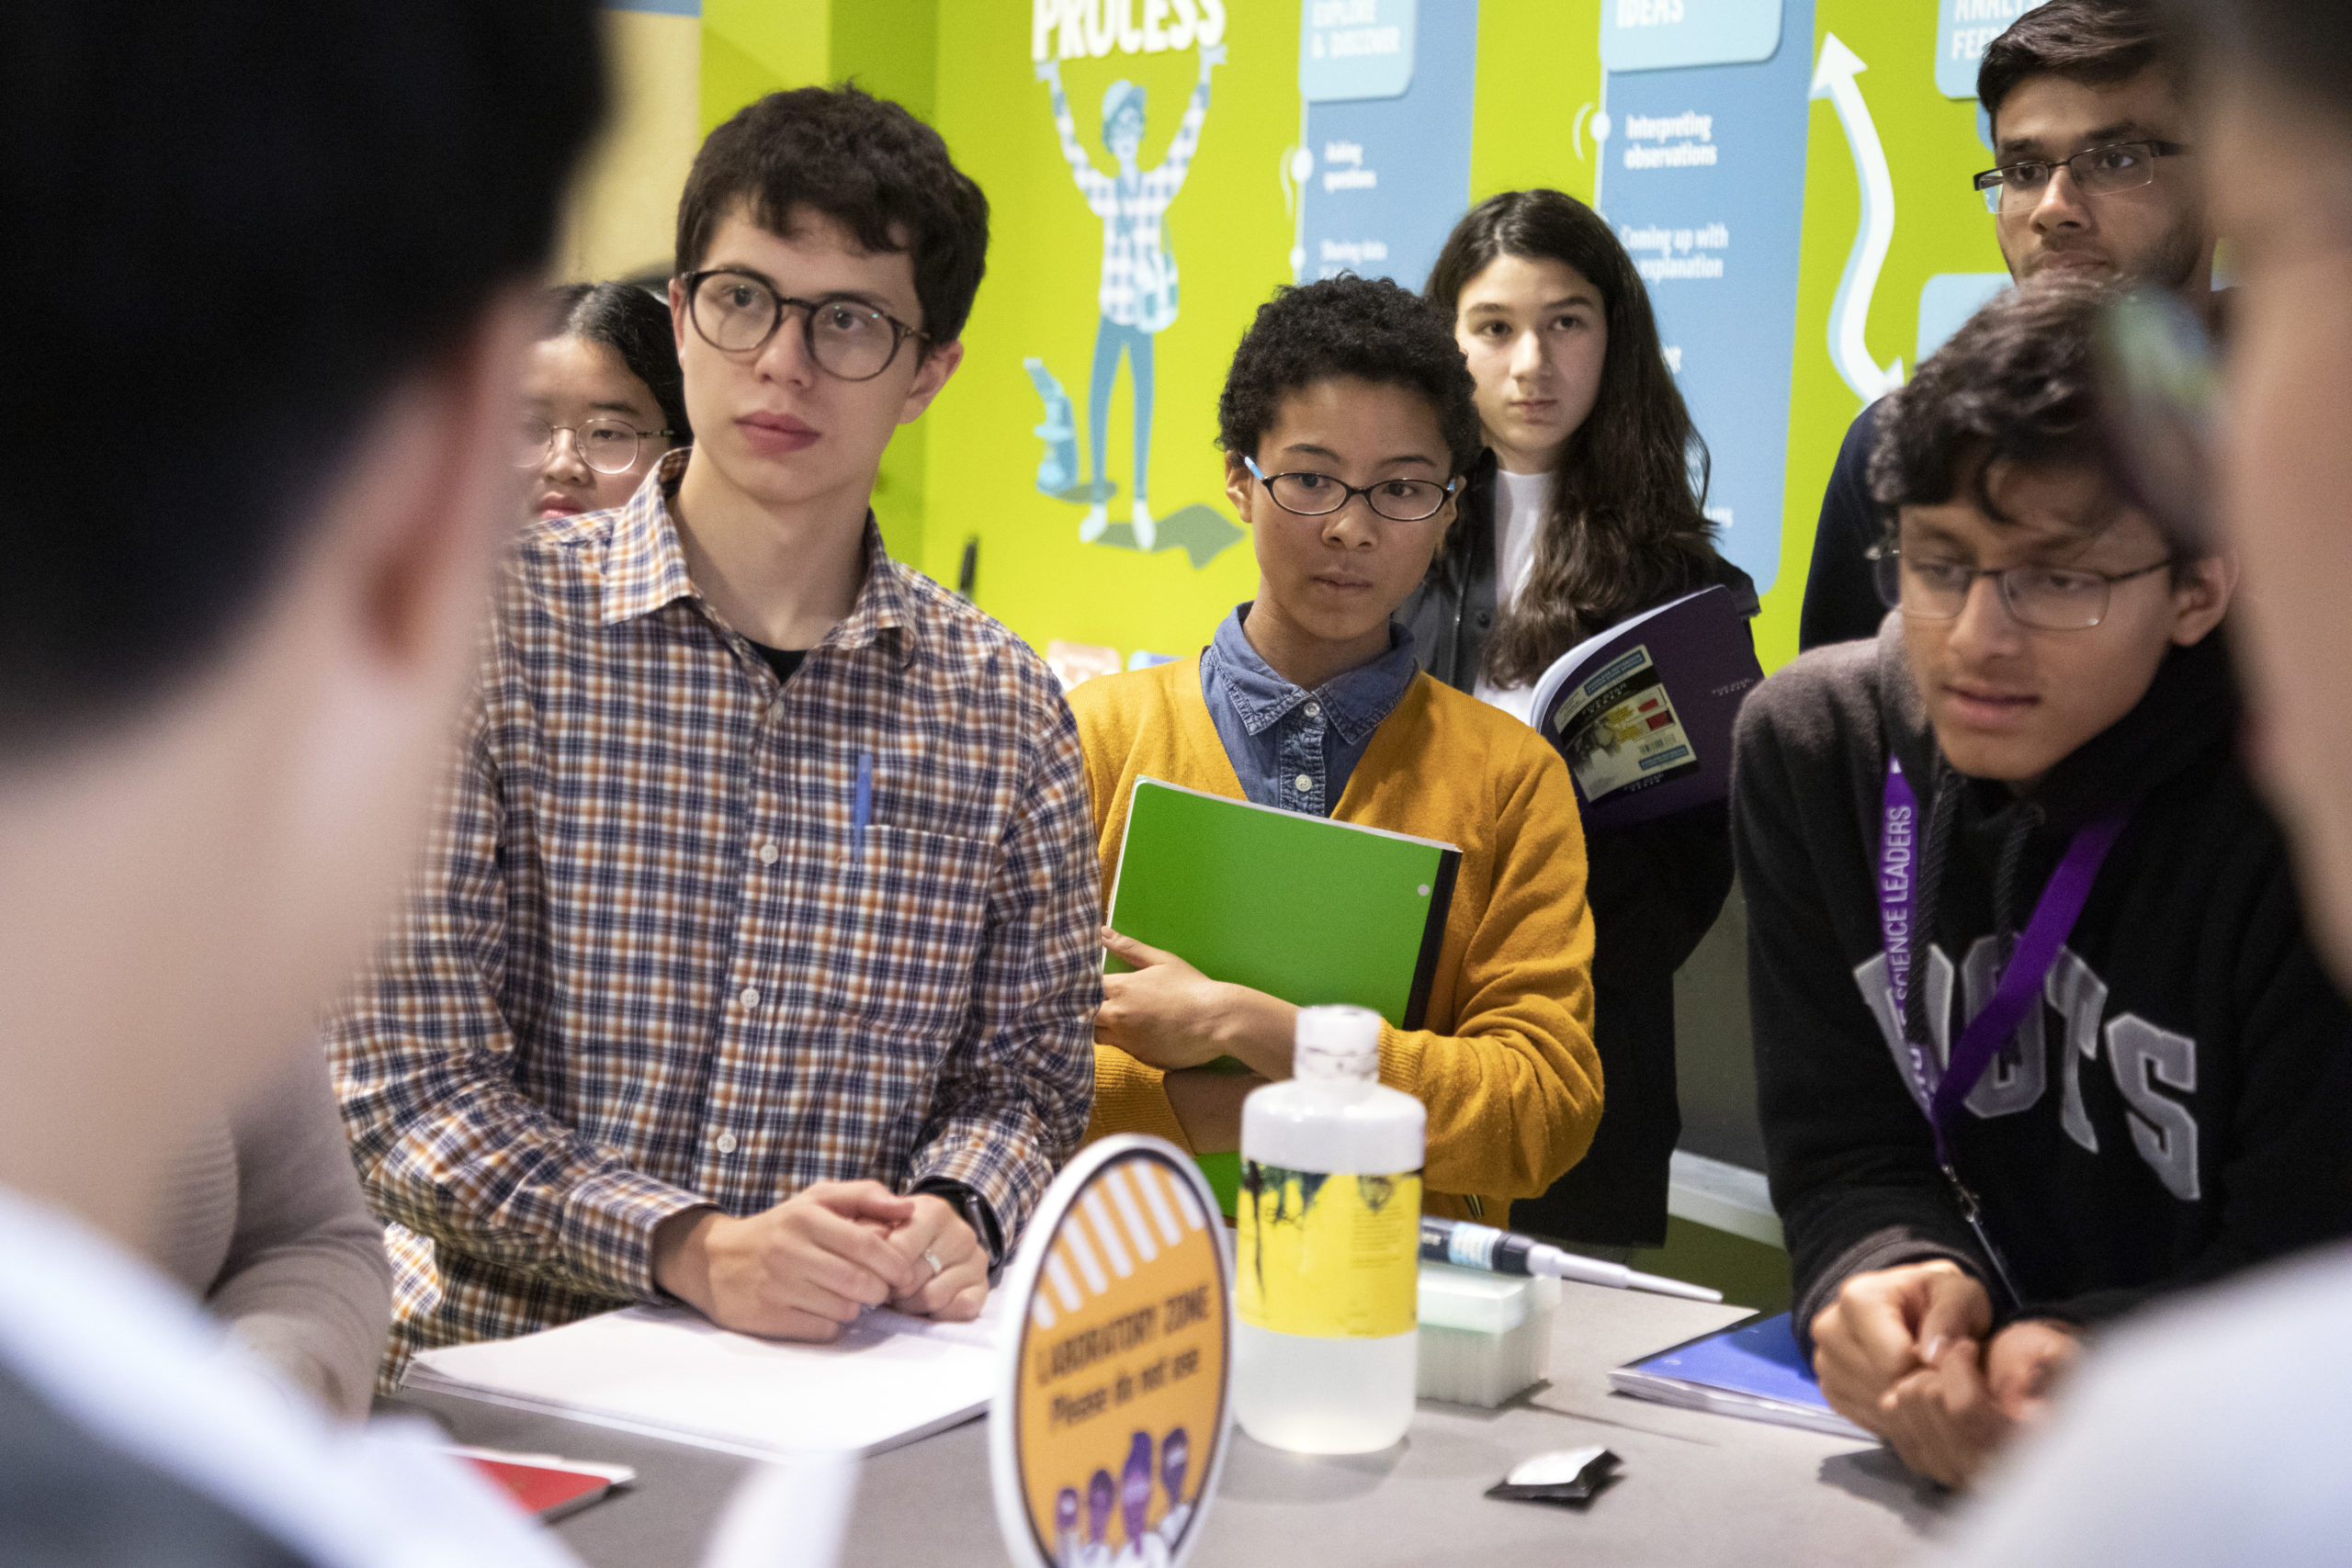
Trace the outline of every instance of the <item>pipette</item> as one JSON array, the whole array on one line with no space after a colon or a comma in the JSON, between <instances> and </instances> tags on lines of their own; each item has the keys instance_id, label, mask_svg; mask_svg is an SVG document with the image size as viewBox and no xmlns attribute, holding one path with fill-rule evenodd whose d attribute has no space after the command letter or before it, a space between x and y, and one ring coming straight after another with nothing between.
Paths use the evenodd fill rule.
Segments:
<instances>
[{"instance_id":1,"label":"pipette","mask_svg":"<svg viewBox=\"0 0 2352 1568\"><path fill-rule=\"evenodd\" d=\"M1468 1222L1424 1216L1420 1223L1420 1256L1425 1259L1501 1274L1555 1278L1618 1289L1630 1289L1711 1303L1724 1300L1719 1291L1577 1255L1526 1235Z\"/></svg>"}]
</instances>

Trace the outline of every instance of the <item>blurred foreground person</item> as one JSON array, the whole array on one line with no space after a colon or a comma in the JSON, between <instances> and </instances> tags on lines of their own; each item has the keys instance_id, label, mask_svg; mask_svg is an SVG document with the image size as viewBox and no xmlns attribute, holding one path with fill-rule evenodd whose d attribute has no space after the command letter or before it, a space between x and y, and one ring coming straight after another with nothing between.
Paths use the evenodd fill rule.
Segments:
<instances>
[{"instance_id":1,"label":"blurred foreground person","mask_svg":"<svg viewBox=\"0 0 2352 1568\"><path fill-rule=\"evenodd\" d=\"M284 1048L356 962L411 852L466 673L490 565L516 500L511 423L555 196L601 102L590 7L545 0L327 0L307 7L233 0L200 6L90 1L14 11L0 63L0 292L38 302L0 341L0 419L28 451L0 502L0 1561L12 1564L556 1563L560 1551L422 1442L348 1429L254 1382L220 1327L127 1250L152 1236L164 1177L188 1139L287 1067Z\"/></svg>"},{"instance_id":2,"label":"blurred foreground person","mask_svg":"<svg viewBox=\"0 0 2352 1568\"><path fill-rule=\"evenodd\" d=\"M2352 11L2331 0L2197 0L2177 9L2202 28L2208 118L2217 223L2233 240L2233 303L2227 382L2228 424L2216 447L2214 506L2245 569L2241 637L2252 689L2256 763L2286 821L2322 952L2339 983L2352 980L2352 661L2335 635L2344 587L2352 577ZM2352 1488L2344 1483L2344 1456L2352 1446L2352 1359L2341 1329L2352 1312L2352 1253L2338 1251L2202 1300L2117 1342L2081 1378L2060 1421L2018 1459L1961 1539L1961 1561L2006 1568L2113 1563L2167 1568L2337 1563L2352 1552ZM2164 396L2137 401L2138 432L2211 432L2210 408ZM2193 357L2158 347L2134 384L2171 394L2199 389ZM2147 487L2197 513L2196 462ZM2154 449L2177 462L2189 443L2159 441Z\"/></svg>"}]
</instances>

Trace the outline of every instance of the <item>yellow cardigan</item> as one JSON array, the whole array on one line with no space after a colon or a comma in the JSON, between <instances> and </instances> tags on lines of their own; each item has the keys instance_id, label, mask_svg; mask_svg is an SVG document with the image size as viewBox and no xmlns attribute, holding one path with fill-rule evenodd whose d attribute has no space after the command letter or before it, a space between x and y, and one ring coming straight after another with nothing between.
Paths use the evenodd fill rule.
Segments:
<instances>
[{"instance_id":1,"label":"yellow cardigan","mask_svg":"<svg viewBox=\"0 0 2352 1568\"><path fill-rule=\"evenodd\" d=\"M1381 1081L1421 1099L1429 1114L1424 1175L1427 1213L1469 1218L1468 1194L1476 1194L1487 1224L1506 1224L1510 1200L1540 1195L1588 1150L1601 1111L1601 1072L1592 1041L1594 925L1585 899L1586 859L1577 803L1565 764L1531 728L1421 673L1375 731L1333 811L1334 818L1451 842L1463 852L1423 1030L1382 1029ZM1198 657L1147 670L1091 679L1069 694L1083 744L1105 890L1112 886L1135 780L1142 775L1238 799L1246 798L1203 695ZM1097 1042L1095 1101L1088 1138L1129 1131L1152 1133L1189 1147L1156 1068Z\"/></svg>"}]
</instances>

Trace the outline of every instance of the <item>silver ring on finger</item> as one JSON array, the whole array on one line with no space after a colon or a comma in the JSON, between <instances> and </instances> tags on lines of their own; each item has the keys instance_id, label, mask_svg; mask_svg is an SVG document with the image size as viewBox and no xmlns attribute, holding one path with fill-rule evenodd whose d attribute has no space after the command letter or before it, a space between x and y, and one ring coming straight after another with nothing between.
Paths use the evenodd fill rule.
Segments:
<instances>
[{"instance_id":1,"label":"silver ring on finger","mask_svg":"<svg viewBox=\"0 0 2352 1568\"><path fill-rule=\"evenodd\" d=\"M926 1248L922 1255L923 1259L929 1266L934 1279L944 1271L944 1265L933 1250Z\"/></svg>"}]
</instances>

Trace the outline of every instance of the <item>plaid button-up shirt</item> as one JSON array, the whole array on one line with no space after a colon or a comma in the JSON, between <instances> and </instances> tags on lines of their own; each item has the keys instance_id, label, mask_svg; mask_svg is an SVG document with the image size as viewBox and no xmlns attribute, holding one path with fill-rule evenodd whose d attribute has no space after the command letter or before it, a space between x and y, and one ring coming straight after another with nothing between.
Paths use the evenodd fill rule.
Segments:
<instances>
[{"instance_id":1,"label":"plaid button-up shirt","mask_svg":"<svg viewBox=\"0 0 2352 1568\"><path fill-rule=\"evenodd\" d=\"M532 525L502 587L458 759L410 908L329 1030L341 1100L365 1187L390 1230L400 1295L393 1371L417 1348L514 1335L659 1293L650 1275L651 1233L668 1215L706 1201L738 1216L763 1210L819 1179L956 1180L989 1203L1008 1244L1084 1129L1091 1096L1091 1021L1100 997L1099 898L1091 815L1074 721L1045 664L1001 626L888 558L869 522L866 580L853 609L786 682L707 606L691 582L665 501L686 460L676 452L622 508Z\"/></svg>"}]
</instances>

